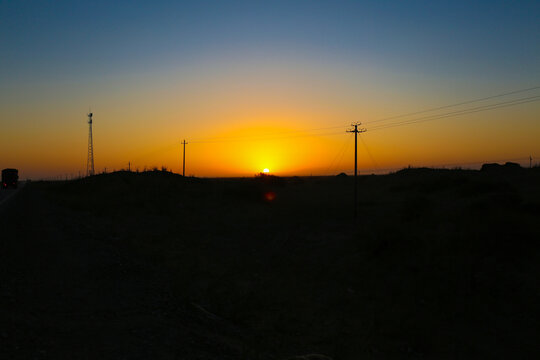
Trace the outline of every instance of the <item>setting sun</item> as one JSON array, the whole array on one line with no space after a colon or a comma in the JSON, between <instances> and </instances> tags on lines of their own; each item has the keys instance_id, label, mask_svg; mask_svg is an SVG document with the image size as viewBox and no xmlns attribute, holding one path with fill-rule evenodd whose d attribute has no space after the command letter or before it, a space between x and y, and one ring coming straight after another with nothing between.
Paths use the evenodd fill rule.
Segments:
<instances>
[{"instance_id":1,"label":"setting sun","mask_svg":"<svg viewBox=\"0 0 540 360\"><path fill-rule=\"evenodd\" d=\"M270 169L267 168L263 169L263 173L267 174L268 172L269 174L269 170Z\"/></svg>"}]
</instances>

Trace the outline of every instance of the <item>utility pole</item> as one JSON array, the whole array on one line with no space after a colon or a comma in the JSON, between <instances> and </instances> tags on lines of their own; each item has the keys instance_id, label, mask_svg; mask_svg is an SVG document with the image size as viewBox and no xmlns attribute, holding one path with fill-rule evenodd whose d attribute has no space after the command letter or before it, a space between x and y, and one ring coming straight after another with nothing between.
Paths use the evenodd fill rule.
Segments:
<instances>
[{"instance_id":1,"label":"utility pole","mask_svg":"<svg viewBox=\"0 0 540 360\"><path fill-rule=\"evenodd\" d=\"M185 145L188 144L185 140L185 138L182 143L183 145L183 172L182 174L185 178Z\"/></svg>"},{"instance_id":2,"label":"utility pole","mask_svg":"<svg viewBox=\"0 0 540 360\"><path fill-rule=\"evenodd\" d=\"M131 172L131 169L130 164L132 163L128 162L128 172Z\"/></svg>"},{"instance_id":3,"label":"utility pole","mask_svg":"<svg viewBox=\"0 0 540 360\"><path fill-rule=\"evenodd\" d=\"M355 128L347 131L355 134L355 163L354 184L354 215L355 221L357 218L357 192L358 194L357 185L357 138L359 133L362 133L367 131L367 130L363 128L359 129L358 128L361 124L360 122L350 125L354 127Z\"/></svg>"},{"instance_id":4,"label":"utility pole","mask_svg":"<svg viewBox=\"0 0 540 360\"><path fill-rule=\"evenodd\" d=\"M530 168L532 168L532 155L531 154L529 159L530 161Z\"/></svg>"}]
</instances>

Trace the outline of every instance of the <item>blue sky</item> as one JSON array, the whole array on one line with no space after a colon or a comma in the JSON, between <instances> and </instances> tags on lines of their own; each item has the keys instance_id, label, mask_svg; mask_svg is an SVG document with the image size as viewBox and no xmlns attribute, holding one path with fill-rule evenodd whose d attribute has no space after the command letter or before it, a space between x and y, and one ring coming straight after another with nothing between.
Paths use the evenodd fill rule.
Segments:
<instances>
[{"instance_id":1,"label":"blue sky","mask_svg":"<svg viewBox=\"0 0 540 360\"><path fill-rule=\"evenodd\" d=\"M181 62L195 62L201 57L219 57L226 53L283 52L284 56L295 53L343 58L352 62L360 58L382 63L389 67L404 67L411 70L449 74L501 74L508 77L538 76L540 59L540 1L381 1L366 2L312 1L207 1L185 2L129 1L2 1L0 7L0 43L2 54L0 75L7 82L30 78L54 78L60 76L97 76L111 72L145 70L149 68L167 66Z\"/></svg>"}]
</instances>

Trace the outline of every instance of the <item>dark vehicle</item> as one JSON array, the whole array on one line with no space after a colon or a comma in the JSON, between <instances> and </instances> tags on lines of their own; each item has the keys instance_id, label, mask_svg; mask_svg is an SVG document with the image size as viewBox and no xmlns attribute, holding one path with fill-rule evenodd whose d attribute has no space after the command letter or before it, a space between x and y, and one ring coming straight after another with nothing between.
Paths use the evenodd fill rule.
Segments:
<instances>
[{"instance_id":1,"label":"dark vehicle","mask_svg":"<svg viewBox=\"0 0 540 360\"><path fill-rule=\"evenodd\" d=\"M16 169L3 169L2 172L2 188L6 189L7 188L11 187L13 188L17 188L18 180L18 170Z\"/></svg>"}]
</instances>

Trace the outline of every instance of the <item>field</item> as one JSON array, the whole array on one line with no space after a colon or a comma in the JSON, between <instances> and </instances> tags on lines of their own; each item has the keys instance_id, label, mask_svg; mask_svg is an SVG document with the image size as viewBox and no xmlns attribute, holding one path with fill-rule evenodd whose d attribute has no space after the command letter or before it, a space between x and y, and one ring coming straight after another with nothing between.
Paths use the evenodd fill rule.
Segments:
<instances>
[{"instance_id":1,"label":"field","mask_svg":"<svg viewBox=\"0 0 540 360\"><path fill-rule=\"evenodd\" d=\"M359 177L358 220L353 219L353 178L347 176L282 178L268 176L240 179L190 179L160 170L141 173L119 172L64 182L31 182L1 211L0 274L0 359L287 359L309 354L322 354L308 359L415 359L538 358L540 329L540 168L484 171L405 169L391 175Z\"/></svg>"}]
</instances>

